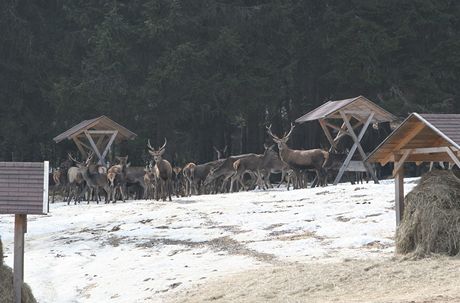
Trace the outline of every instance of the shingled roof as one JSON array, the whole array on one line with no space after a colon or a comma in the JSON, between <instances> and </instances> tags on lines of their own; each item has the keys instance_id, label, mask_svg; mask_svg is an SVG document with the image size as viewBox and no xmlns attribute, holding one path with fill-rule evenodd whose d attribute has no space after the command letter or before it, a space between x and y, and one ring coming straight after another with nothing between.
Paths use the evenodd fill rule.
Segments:
<instances>
[{"instance_id":1,"label":"shingled roof","mask_svg":"<svg viewBox=\"0 0 460 303\"><path fill-rule=\"evenodd\" d=\"M68 130L60 134L52 139L57 143L58 143L66 139L70 140L74 137L79 135L90 129L95 130L117 130L118 132L116 141L120 141L130 139L134 139L137 135L126 128L115 122L104 115L93 119L85 120L79 123Z\"/></svg>"},{"instance_id":2,"label":"shingled roof","mask_svg":"<svg viewBox=\"0 0 460 303\"><path fill-rule=\"evenodd\" d=\"M380 162L383 164L389 161L394 162L394 153L401 150L446 147L452 147L456 153L460 148L460 114L424 114L412 113L398 127L368 156L367 161L372 162ZM432 152L428 152L422 155L420 154L414 154L407 157L406 162L429 161L451 161L450 156L446 154Z\"/></svg>"},{"instance_id":3,"label":"shingled roof","mask_svg":"<svg viewBox=\"0 0 460 303\"><path fill-rule=\"evenodd\" d=\"M339 112L341 110L361 121L367 119L371 112L374 112L374 116L371 122L372 123L390 122L396 120L396 117L363 96L357 96L359 97L335 101L328 101L322 105L295 120L296 123L304 123L304 122L330 118L335 119L341 119Z\"/></svg>"}]
</instances>

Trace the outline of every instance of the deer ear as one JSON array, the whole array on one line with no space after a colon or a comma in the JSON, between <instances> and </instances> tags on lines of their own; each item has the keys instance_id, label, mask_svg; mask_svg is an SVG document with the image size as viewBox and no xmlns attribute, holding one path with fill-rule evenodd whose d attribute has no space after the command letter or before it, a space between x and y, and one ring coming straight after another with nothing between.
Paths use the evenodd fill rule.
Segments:
<instances>
[{"instance_id":1,"label":"deer ear","mask_svg":"<svg viewBox=\"0 0 460 303\"><path fill-rule=\"evenodd\" d=\"M126 167L130 167L131 165L130 161L129 163L126 164Z\"/></svg>"},{"instance_id":2,"label":"deer ear","mask_svg":"<svg viewBox=\"0 0 460 303\"><path fill-rule=\"evenodd\" d=\"M161 149L163 150L160 150L159 155L161 156L165 153L165 149Z\"/></svg>"},{"instance_id":3,"label":"deer ear","mask_svg":"<svg viewBox=\"0 0 460 303\"><path fill-rule=\"evenodd\" d=\"M150 150L148 151L150 155L155 156L155 152L154 152Z\"/></svg>"}]
</instances>

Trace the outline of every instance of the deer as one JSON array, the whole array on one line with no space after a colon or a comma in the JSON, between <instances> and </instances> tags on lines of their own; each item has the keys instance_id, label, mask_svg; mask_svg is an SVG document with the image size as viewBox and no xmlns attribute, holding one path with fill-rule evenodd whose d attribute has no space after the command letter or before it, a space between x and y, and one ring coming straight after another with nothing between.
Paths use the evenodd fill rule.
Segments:
<instances>
[{"instance_id":1,"label":"deer","mask_svg":"<svg viewBox=\"0 0 460 303\"><path fill-rule=\"evenodd\" d=\"M236 173L235 169L233 165L235 161L248 157L253 157L258 156L255 154L241 154L243 155L231 156L225 159L219 160L222 161L215 166L215 167L210 170L205 180L204 185L208 185L213 182L222 177L223 179L223 183L221 187L220 191L223 192L228 180L230 180L230 192L234 191L233 190L233 184L237 181L239 182L240 180L236 178L232 178Z\"/></svg>"},{"instance_id":2,"label":"deer","mask_svg":"<svg viewBox=\"0 0 460 303\"><path fill-rule=\"evenodd\" d=\"M85 180L84 180L79 168L78 165L84 165L84 162L77 161L69 152L68 157L70 161L72 161L71 165L67 170L67 205L69 205L73 197L74 199L74 204L80 203L81 197L85 184ZM75 166L72 165L75 164Z\"/></svg>"},{"instance_id":3,"label":"deer","mask_svg":"<svg viewBox=\"0 0 460 303\"><path fill-rule=\"evenodd\" d=\"M183 178L184 176L185 190L185 196L189 197L192 195L193 189L193 179L195 171L197 165L195 163L191 162L187 164L186 164L182 170Z\"/></svg>"},{"instance_id":4,"label":"deer","mask_svg":"<svg viewBox=\"0 0 460 303\"><path fill-rule=\"evenodd\" d=\"M128 161L128 156L122 157L116 156L118 164L114 165L110 167L107 173L107 177L109 184L110 188L109 199L105 203L112 201L114 204L116 201L116 194L118 189L123 202L125 202L126 190L126 173L128 166L129 168Z\"/></svg>"},{"instance_id":5,"label":"deer","mask_svg":"<svg viewBox=\"0 0 460 303\"><path fill-rule=\"evenodd\" d=\"M227 149L228 147L226 144L225 147L223 149L219 149L214 146L213 147L214 151L216 152L217 160L223 159L226 158L227 153Z\"/></svg>"},{"instance_id":6,"label":"deer","mask_svg":"<svg viewBox=\"0 0 460 303\"><path fill-rule=\"evenodd\" d=\"M291 123L290 131L281 138L273 134L271 129L271 125L267 127L267 132L278 146L280 158L284 162L295 172L297 177L299 177L302 170L311 169L315 169L318 179L318 184L322 186L326 186L326 173L323 167L329 156L328 152L320 149L302 150L295 150L291 149L286 145L295 127L295 123Z\"/></svg>"},{"instance_id":7,"label":"deer","mask_svg":"<svg viewBox=\"0 0 460 303\"><path fill-rule=\"evenodd\" d=\"M100 165L91 163L92 158L94 154L92 153L85 162L84 164L81 163L77 164L78 170L81 174L86 183L86 192L89 188L90 191L87 202L89 204L92 192L94 191L95 196L97 204L100 202L99 193L100 188L104 189L106 196L105 201L107 204L108 196L109 192L110 194L110 189L107 178L107 167Z\"/></svg>"},{"instance_id":8,"label":"deer","mask_svg":"<svg viewBox=\"0 0 460 303\"><path fill-rule=\"evenodd\" d=\"M149 152L153 157L155 164L153 168L153 172L155 176L157 186L154 188L157 193L157 201L160 197L158 195L158 191L159 189L159 194L165 202L168 195L170 201L172 201L171 197L172 187L172 167L168 160L163 159L163 156L167 142L166 137L164 144L157 150L151 146L149 138L147 146L148 146Z\"/></svg>"},{"instance_id":9,"label":"deer","mask_svg":"<svg viewBox=\"0 0 460 303\"><path fill-rule=\"evenodd\" d=\"M277 174L281 173L281 177L280 182L277 187L279 188L288 175L286 174L289 170L289 166L281 160L278 152L274 149L275 145L267 146L269 145L264 144L264 153L262 158L262 162L259 168L259 175L263 180L263 184L265 188L273 187L270 181L270 176L273 172L273 174Z\"/></svg>"}]
</instances>

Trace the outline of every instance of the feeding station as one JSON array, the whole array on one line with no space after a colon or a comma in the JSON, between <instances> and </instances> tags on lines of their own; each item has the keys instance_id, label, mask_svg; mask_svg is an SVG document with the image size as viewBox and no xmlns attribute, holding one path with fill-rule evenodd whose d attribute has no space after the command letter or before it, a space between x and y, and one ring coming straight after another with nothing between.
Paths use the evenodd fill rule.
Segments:
<instances>
[{"instance_id":1,"label":"feeding station","mask_svg":"<svg viewBox=\"0 0 460 303\"><path fill-rule=\"evenodd\" d=\"M370 164L364 161L367 156L361 144L361 141L366 131L371 124L376 124L384 122L390 122L396 120L396 117L371 101L361 95L357 97L343 100L333 101L329 101L320 106L299 118L294 121L297 123L303 123L317 120L320 124L331 146L329 151L338 150L337 145L340 139L346 136L350 136L354 143L344 161L341 165L333 184L337 185L340 181L345 171L353 171L366 172L371 176L375 183L379 183L377 177ZM351 160L358 150L358 160ZM331 133L337 131L335 138Z\"/></svg>"},{"instance_id":2,"label":"feeding station","mask_svg":"<svg viewBox=\"0 0 460 303\"><path fill-rule=\"evenodd\" d=\"M48 179L49 162L0 162L0 214L15 214L14 243L14 256L13 277L14 299L14 303L20 303L22 294L21 289L23 284L24 270L24 235L27 231L27 215L46 215L48 212Z\"/></svg>"},{"instance_id":3,"label":"feeding station","mask_svg":"<svg viewBox=\"0 0 460 303\"><path fill-rule=\"evenodd\" d=\"M367 158L367 162L378 162L384 165L390 162L394 163L393 175L395 179L395 196L396 224L399 225L404 212L404 163L411 162L415 163L419 165L424 162L447 162L456 165L460 168L459 152L460 150L460 114L423 114L413 113L402 122L400 126L391 133Z\"/></svg>"},{"instance_id":4,"label":"feeding station","mask_svg":"<svg viewBox=\"0 0 460 303\"><path fill-rule=\"evenodd\" d=\"M125 140L134 139L137 135L129 130L105 116L99 116L101 117L83 121L57 136L53 140L58 143L66 139L73 140L81 154L86 159L90 153L94 153L98 159L98 163L105 166L107 165L106 157L114 142L118 143Z\"/></svg>"}]
</instances>

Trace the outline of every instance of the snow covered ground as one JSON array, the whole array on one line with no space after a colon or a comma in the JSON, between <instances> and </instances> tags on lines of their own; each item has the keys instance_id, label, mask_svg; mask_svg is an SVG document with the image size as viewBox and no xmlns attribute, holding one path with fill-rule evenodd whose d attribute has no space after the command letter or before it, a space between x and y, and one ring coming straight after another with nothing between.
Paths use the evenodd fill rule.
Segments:
<instances>
[{"instance_id":1,"label":"snow covered ground","mask_svg":"<svg viewBox=\"0 0 460 303\"><path fill-rule=\"evenodd\" d=\"M392 179L378 184L341 185L322 188L295 190L278 189L229 194L198 196L176 199L171 202L135 201L107 205L85 204L68 206L63 203L51 204L49 216L29 216L25 253L25 279L31 286L39 302L162 302L175 293L186 288L202 284L211 279L272 264L277 265L314 262L338 262L347 259L390 258L394 252L395 215L394 210L394 185ZM7 264L12 266L13 216L1 215L0 220L0 234L4 243ZM416 184L416 179L406 179L406 193Z\"/></svg>"}]
</instances>

